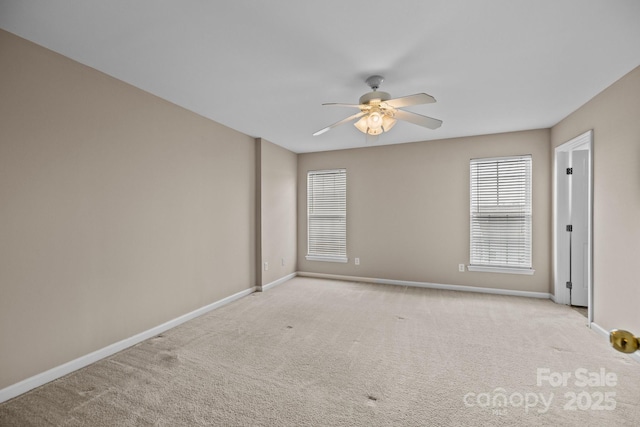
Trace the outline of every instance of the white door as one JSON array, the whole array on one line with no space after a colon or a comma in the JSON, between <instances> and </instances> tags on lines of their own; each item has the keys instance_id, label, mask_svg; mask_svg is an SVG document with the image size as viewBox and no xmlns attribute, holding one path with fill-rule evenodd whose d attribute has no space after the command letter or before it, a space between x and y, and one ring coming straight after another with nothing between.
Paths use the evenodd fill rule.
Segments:
<instances>
[{"instance_id":1,"label":"white door","mask_svg":"<svg viewBox=\"0 0 640 427\"><path fill-rule=\"evenodd\" d=\"M556 228L555 266L557 270L555 296L558 303L569 304L569 290L565 284L570 281L570 276L569 267L571 263L570 249L571 234L566 231L567 225L571 224L570 214L571 198L570 194L571 188L571 177L567 175L567 170L571 166L570 152L559 151L556 155L556 207L557 211Z\"/></svg>"},{"instance_id":2,"label":"white door","mask_svg":"<svg viewBox=\"0 0 640 427\"><path fill-rule=\"evenodd\" d=\"M554 298L557 303L588 307L588 322L593 319L592 245L591 225L592 221L591 179L592 131L589 131L556 148L555 153L555 181L554 185L555 199L554 224ZM566 285L571 282L571 289ZM572 226L569 232L567 226ZM571 175L567 172L571 168Z\"/></svg>"},{"instance_id":3,"label":"white door","mask_svg":"<svg viewBox=\"0 0 640 427\"><path fill-rule=\"evenodd\" d=\"M571 238L571 281L572 285L571 300L571 305L587 307L588 303L588 228L589 196L588 173L589 152L585 150L575 150L570 153L572 173L570 177L571 183L570 197L571 211L569 223L572 227Z\"/></svg>"}]
</instances>

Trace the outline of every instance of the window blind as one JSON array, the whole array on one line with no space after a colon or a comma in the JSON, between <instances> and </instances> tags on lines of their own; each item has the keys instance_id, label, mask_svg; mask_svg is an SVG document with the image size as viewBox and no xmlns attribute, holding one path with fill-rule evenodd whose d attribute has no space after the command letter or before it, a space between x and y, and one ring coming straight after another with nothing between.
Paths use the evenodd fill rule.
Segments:
<instances>
[{"instance_id":1,"label":"window blind","mask_svg":"<svg viewBox=\"0 0 640 427\"><path fill-rule=\"evenodd\" d=\"M471 222L470 230L471 234L470 261L471 266L483 266L531 269L532 204L531 199L531 156L521 156L486 159L471 159L470 164Z\"/></svg>"},{"instance_id":2,"label":"window blind","mask_svg":"<svg viewBox=\"0 0 640 427\"><path fill-rule=\"evenodd\" d=\"M342 169L332 170L308 171L307 183L308 252L306 259L313 260L347 262L346 253L346 170Z\"/></svg>"}]
</instances>

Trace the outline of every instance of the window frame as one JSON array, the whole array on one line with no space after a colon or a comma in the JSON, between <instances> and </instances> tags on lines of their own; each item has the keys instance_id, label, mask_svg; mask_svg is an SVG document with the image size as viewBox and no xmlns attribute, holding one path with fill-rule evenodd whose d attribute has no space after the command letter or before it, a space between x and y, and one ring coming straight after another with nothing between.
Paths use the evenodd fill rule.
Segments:
<instances>
[{"instance_id":1,"label":"window frame","mask_svg":"<svg viewBox=\"0 0 640 427\"><path fill-rule=\"evenodd\" d=\"M307 254L304 258L309 261L314 261L347 263L347 213L346 207L347 187L347 177L345 168L314 170L307 171ZM343 228L342 236L337 239L339 246L325 252L316 250L312 251L312 246L317 247L319 246L318 242L312 242L313 238L312 226L313 218L317 219L321 218L328 219L333 218L337 218L337 221L328 225L329 227L342 224ZM315 214L311 212L314 205L312 201L314 197L313 193L311 177L330 176L340 175L342 182L337 184L344 188L338 188L338 192L341 193L342 200L320 200L320 204L325 203L325 205L318 208L319 212ZM316 236L316 240L326 239L330 240L335 238L335 236ZM337 208L333 212L327 213L328 206ZM335 234L335 228L329 232ZM316 229L319 226L315 224Z\"/></svg>"},{"instance_id":2,"label":"window frame","mask_svg":"<svg viewBox=\"0 0 640 427\"><path fill-rule=\"evenodd\" d=\"M533 160L531 155L497 157L470 159L470 196L470 252L468 270L476 272L487 272L533 275L535 271L532 264L533 234L533 202L532 198L533 188L532 176L533 172ZM528 245L520 251L508 252L508 243L505 250L496 252L493 258L508 259L515 254L525 258L524 262L514 263L482 262L492 256L487 249L483 249L482 246L491 245L490 238L495 238L498 234L491 236L483 241L478 241L477 233L483 227L478 221L484 219L484 228L498 227L498 222L491 225L491 218L498 218L508 227L514 227L509 224L510 219L522 219L522 226L527 234L523 240L513 239L519 244ZM517 162L521 160L525 163L521 167L525 175L518 178L523 180L524 192L518 194L517 200L522 199L522 204L514 202L501 206L499 200L501 193L509 193L505 189L506 185L500 186L500 165ZM482 184L477 182L478 172L477 165L490 165L496 163L496 179L489 185L495 185L495 194L487 187L479 189ZM485 209L492 213L483 213L479 200L479 191L483 192L481 197L485 197L488 191L489 197L495 196L496 204L485 203ZM514 229L503 231L507 235ZM474 167L476 167L475 179L474 183ZM474 197L477 204L474 210ZM502 172L503 180L506 173ZM495 233L495 229L488 232ZM500 237L504 239L504 234ZM479 251L482 255L478 256Z\"/></svg>"}]
</instances>

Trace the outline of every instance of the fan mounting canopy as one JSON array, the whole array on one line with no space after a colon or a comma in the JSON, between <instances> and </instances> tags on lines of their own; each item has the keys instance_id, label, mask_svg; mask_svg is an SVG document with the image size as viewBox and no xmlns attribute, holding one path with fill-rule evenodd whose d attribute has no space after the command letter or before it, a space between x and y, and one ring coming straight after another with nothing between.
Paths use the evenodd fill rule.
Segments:
<instances>
[{"instance_id":1,"label":"fan mounting canopy","mask_svg":"<svg viewBox=\"0 0 640 427\"><path fill-rule=\"evenodd\" d=\"M374 75L367 78L365 82L370 86L372 90L376 91L384 80L384 77L378 75Z\"/></svg>"}]
</instances>

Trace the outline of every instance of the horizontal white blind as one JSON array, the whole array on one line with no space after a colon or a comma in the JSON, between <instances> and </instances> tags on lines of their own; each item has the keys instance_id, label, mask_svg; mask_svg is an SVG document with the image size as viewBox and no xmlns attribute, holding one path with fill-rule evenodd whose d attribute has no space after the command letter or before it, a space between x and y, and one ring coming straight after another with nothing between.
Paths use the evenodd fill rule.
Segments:
<instances>
[{"instance_id":1,"label":"horizontal white blind","mask_svg":"<svg viewBox=\"0 0 640 427\"><path fill-rule=\"evenodd\" d=\"M339 259L346 258L346 169L309 171L307 180L308 234L308 256Z\"/></svg>"},{"instance_id":2,"label":"horizontal white blind","mask_svg":"<svg viewBox=\"0 0 640 427\"><path fill-rule=\"evenodd\" d=\"M470 163L471 203L471 249L470 264L479 266L531 268L531 253L532 215L531 192L531 156L486 159L472 159Z\"/></svg>"}]
</instances>

